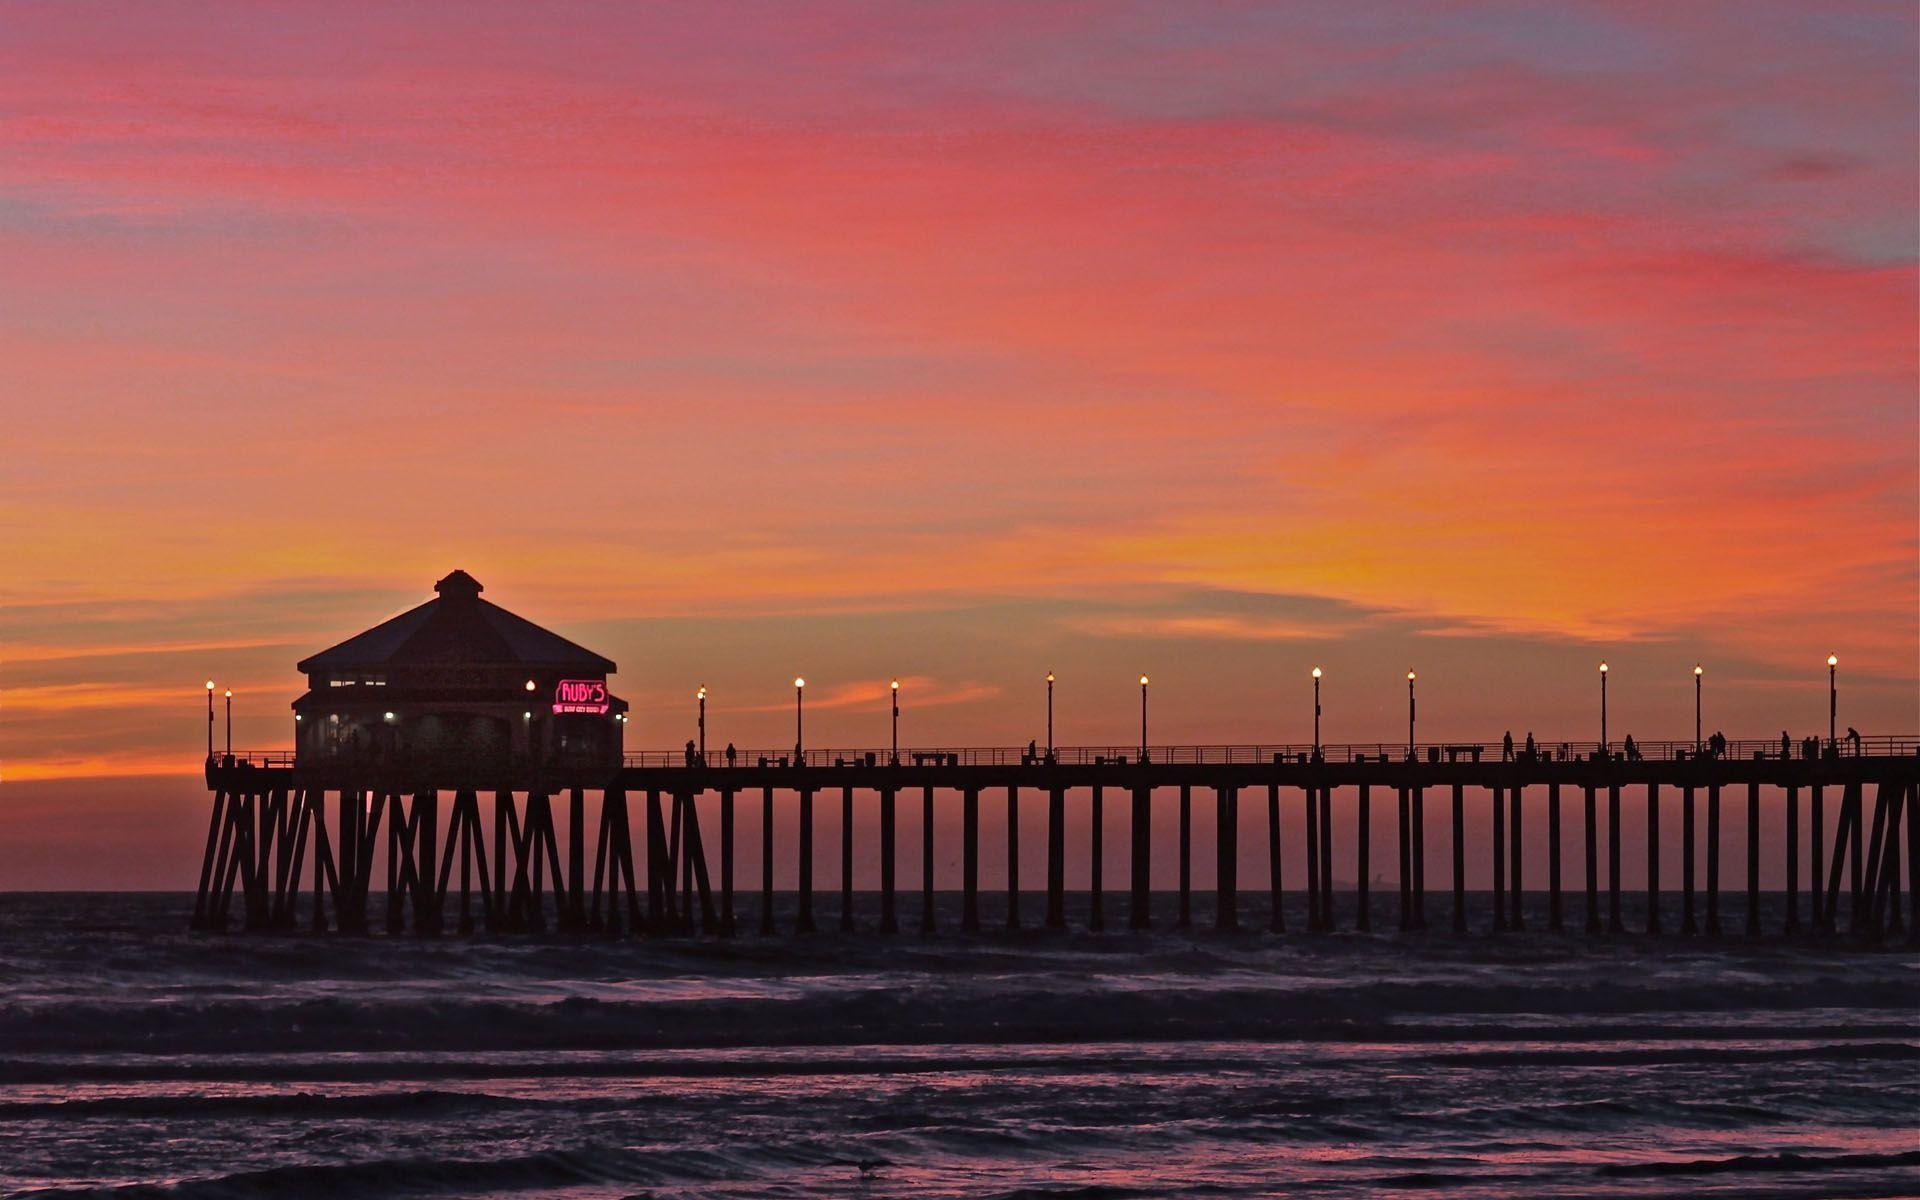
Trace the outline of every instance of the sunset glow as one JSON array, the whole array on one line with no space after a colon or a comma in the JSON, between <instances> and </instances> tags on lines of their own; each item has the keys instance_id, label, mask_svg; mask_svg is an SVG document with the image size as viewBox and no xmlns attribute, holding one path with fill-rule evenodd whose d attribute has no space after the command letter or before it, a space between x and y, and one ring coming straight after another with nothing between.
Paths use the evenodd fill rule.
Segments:
<instances>
[{"instance_id":1,"label":"sunset glow","mask_svg":"<svg viewBox=\"0 0 1920 1200\"><path fill-rule=\"evenodd\" d=\"M751 7L714 11L469 6L443 20L361 5L253 13L11 6L0 41L0 495L8 567L0 581L0 770L8 782L198 771L206 677L234 690L236 744L289 745L296 659L422 600L432 579L466 566L507 606L616 658L632 748L679 746L703 679L719 742L787 739L794 666L807 666L811 744L883 744L891 678L903 679L916 738L1014 745L1037 735L1047 665L1061 669L1060 740L1127 741L1141 663L1152 666L1156 737L1301 740L1311 715L1286 681L1326 664L1328 738L1404 736L1398 684L1420 662L1423 730L1488 737L1523 719L1585 730L1593 661L1610 658L1617 731L1691 737L1693 663L1715 662L1711 724L1824 728L1827 653L1846 659L1842 724L1907 731L1919 724L1915 24L1911 6L1610 8L1326 10Z\"/></svg>"}]
</instances>

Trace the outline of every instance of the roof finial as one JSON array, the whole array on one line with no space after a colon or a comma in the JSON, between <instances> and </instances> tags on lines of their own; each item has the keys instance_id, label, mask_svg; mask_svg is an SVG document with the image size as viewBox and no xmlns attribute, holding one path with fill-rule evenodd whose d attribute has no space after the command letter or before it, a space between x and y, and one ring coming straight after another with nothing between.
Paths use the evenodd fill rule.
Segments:
<instances>
[{"instance_id":1,"label":"roof finial","mask_svg":"<svg viewBox=\"0 0 1920 1200\"><path fill-rule=\"evenodd\" d=\"M484 590L482 585L464 570L456 569L435 584L434 590L444 598L449 600L474 599Z\"/></svg>"}]
</instances>

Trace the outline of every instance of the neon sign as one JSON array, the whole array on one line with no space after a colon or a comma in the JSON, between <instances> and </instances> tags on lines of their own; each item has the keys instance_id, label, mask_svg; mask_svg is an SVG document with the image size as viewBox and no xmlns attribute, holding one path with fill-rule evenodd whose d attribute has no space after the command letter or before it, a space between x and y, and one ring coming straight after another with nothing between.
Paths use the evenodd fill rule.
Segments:
<instances>
[{"instance_id":1,"label":"neon sign","mask_svg":"<svg viewBox=\"0 0 1920 1200\"><path fill-rule=\"evenodd\" d=\"M552 710L555 714L576 713L604 715L609 711L609 695L604 680L562 680L556 685Z\"/></svg>"}]
</instances>

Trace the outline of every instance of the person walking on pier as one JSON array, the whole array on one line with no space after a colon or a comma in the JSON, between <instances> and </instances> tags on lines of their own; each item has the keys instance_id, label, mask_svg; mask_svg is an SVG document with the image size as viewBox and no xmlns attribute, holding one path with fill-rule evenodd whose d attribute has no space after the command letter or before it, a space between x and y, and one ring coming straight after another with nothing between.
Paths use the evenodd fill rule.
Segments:
<instances>
[{"instance_id":1,"label":"person walking on pier","mask_svg":"<svg viewBox=\"0 0 1920 1200\"><path fill-rule=\"evenodd\" d=\"M1503 751L1502 762L1511 762L1514 757L1514 740L1511 731L1507 730L1503 737Z\"/></svg>"},{"instance_id":2,"label":"person walking on pier","mask_svg":"<svg viewBox=\"0 0 1920 1200\"><path fill-rule=\"evenodd\" d=\"M696 749L695 742L691 739L686 742L684 751L685 765L691 767L695 765L696 753Z\"/></svg>"},{"instance_id":3,"label":"person walking on pier","mask_svg":"<svg viewBox=\"0 0 1920 1200\"><path fill-rule=\"evenodd\" d=\"M725 755L726 765L730 768L736 765L737 752L733 743L729 742L725 749Z\"/></svg>"},{"instance_id":4,"label":"person walking on pier","mask_svg":"<svg viewBox=\"0 0 1920 1200\"><path fill-rule=\"evenodd\" d=\"M1641 757L1640 752L1632 736L1629 734L1625 739L1623 748L1626 761L1639 761Z\"/></svg>"},{"instance_id":5,"label":"person walking on pier","mask_svg":"<svg viewBox=\"0 0 1920 1200\"><path fill-rule=\"evenodd\" d=\"M1788 732L1783 730L1781 736L1781 756L1783 761L1791 759L1791 745Z\"/></svg>"},{"instance_id":6,"label":"person walking on pier","mask_svg":"<svg viewBox=\"0 0 1920 1200\"><path fill-rule=\"evenodd\" d=\"M1528 731L1525 738L1525 752L1526 758L1530 761L1535 760L1538 755L1538 750L1536 741L1531 731Z\"/></svg>"}]
</instances>

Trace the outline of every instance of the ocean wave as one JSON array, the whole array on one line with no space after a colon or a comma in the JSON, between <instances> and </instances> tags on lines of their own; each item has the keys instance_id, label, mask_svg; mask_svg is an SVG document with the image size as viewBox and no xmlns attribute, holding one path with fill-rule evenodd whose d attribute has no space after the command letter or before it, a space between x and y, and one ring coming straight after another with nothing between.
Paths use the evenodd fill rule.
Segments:
<instances>
[{"instance_id":1,"label":"ocean wave","mask_svg":"<svg viewBox=\"0 0 1920 1200\"><path fill-rule=\"evenodd\" d=\"M255 1198L533 1190L588 1186L651 1187L714 1181L736 1173L736 1167L717 1152L694 1150L647 1152L595 1148L488 1158L391 1158L350 1163L286 1166L157 1184L28 1190L12 1193L13 1200L244 1200Z\"/></svg>"},{"instance_id":2,"label":"ocean wave","mask_svg":"<svg viewBox=\"0 0 1920 1200\"><path fill-rule=\"evenodd\" d=\"M280 1118L319 1117L333 1119L374 1118L447 1118L494 1111L539 1110L557 1106L560 1102L533 1097L512 1097L432 1089L356 1094L327 1094L310 1092L205 1095L150 1094L0 1103L0 1120L86 1120L112 1118L188 1119L238 1117Z\"/></svg>"},{"instance_id":3,"label":"ocean wave","mask_svg":"<svg viewBox=\"0 0 1920 1200\"><path fill-rule=\"evenodd\" d=\"M0 1042L16 1054L246 1054L345 1051L528 1051L856 1045L1071 1043L1131 1040L1363 1041L1368 1040L1607 1040L1654 1036L1667 1025L1697 1040L1715 1013L1784 1014L1815 1009L1849 1013L1846 1023L1825 1022L1834 1037L1912 1038L1920 1034L1910 1015L1920 1006L1920 986L1910 979L1869 978L1821 991L1819 1005L1778 996L1782 989L1729 988L1719 981L1651 986L1586 982L1516 987L1509 977L1471 983L1374 981L1310 986L1172 982L1154 989L1116 988L1085 979L992 976L948 982L908 976L893 984L829 984L779 995L694 999L464 998L443 990L391 998L362 992L296 999L178 997L169 1002L14 999L0 1004ZM1721 1037L1823 1037L1794 1022L1726 1024ZM1552 1015L1552 1029L1524 1019Z\"/></svg>"},{"instance_id":4,"label":"ocean wave","mask_svg":"<svg viewBox=\"0 0 1920 1200\"><path fill-rule=\"evenodd\" d=\"M1727 1158L1605 1165L1597 1168L1599 1174L1615 1177L1667 1176L1754 1172L1813 1172L1843 1170L1881 1170L1889 1168L1920 1166L1920 1150L1896 1153L1872 1153L1813 1155L1786 1152L1770 1155L1744 1155Z\"/></svg>"}]
</instances>

